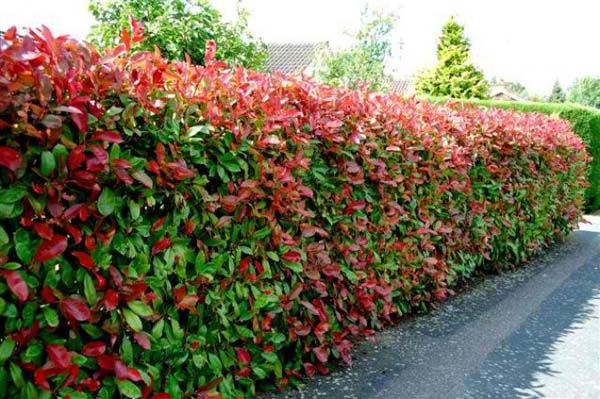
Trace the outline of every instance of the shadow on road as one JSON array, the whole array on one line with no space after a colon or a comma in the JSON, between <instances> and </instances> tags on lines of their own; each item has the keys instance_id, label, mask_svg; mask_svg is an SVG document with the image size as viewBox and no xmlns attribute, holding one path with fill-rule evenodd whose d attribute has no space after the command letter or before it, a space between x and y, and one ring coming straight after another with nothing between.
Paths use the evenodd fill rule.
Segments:
<instances>
[{"instance_id":1,"label":"shadow on road","mask_svg":"<svg viewBox=\"0 0 600 399\"><path fill-rule=\"evenodd\" d=\"M592 397L590 392L580 389L593 383L600 376L599 339L600 332L597 328L600 302L600 259L595 256L578 269L540 305L538 309L491 353L481 365L479 372L470 375L465 379L466 397L478 398L487 397L508 398L567 397L540 381L548 382L557 379L571 387L560 387L561 392L572 392L574 396L567 396L574 398ZM592 342L576 342L577 350L581 351L576 358L556 353L570 341L577 340L577 334L591 335ZM594 236L598 233L580 232L578 234ZM592 363L582 362L582 359L591 359ZM600 395L600 391L595 391L595 395ZM587 328L592 331L580 331ZM589 327L590 322L595 324Z\"/></svg>"}]
</instances>

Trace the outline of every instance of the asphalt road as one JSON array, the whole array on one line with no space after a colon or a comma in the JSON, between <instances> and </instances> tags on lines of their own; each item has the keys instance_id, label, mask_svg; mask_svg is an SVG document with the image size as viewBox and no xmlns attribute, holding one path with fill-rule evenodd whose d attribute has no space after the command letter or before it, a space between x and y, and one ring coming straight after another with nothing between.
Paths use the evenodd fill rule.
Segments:
<instances>
[{"instance_id":1,"label":"asphalt road","mask_svg":"<svg viewBox=\"0 0 600 399\"><path fill-rule=\"evenodd\" d=\"M364 342L353 352L354 366L308 382L303 390L265 395L268 399L309 398L344 399L461 398L466 399L499 398L600 399L600 217L587 217L591 222L569 236L565 242L557 245L540 258L515 271L487 278L446 302L433 312L402 321L396 326L377 334L374 342Z\"/></svg>"}]
</instances>

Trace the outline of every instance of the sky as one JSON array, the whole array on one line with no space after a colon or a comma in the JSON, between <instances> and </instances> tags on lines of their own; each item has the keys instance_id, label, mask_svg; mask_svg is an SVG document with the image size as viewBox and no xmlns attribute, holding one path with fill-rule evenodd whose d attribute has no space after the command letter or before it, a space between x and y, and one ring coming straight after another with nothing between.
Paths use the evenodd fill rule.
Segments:
<instances>
[{"instance_id":1,"label":"sky","mask_svg":"<svg viewBox=\"0 0 600 399\"><path fill-rule=\"evenodd\" d=\"M345 32L356 30L360 25L360 15L366 4L398 15L397 27L392 34L394 49L388 67L398 78L409 77L418 71L435 65L435 51L437 38L444 22L452 15L463 25L472 45L473 61L482 68L486 76L522 82L532 93L547 95L556 79L566 88L578 77L586 75L600 76L600 32L598 19L600 15L600 0L345 0L241 0L241 4L250 12L249 26L252 32L266 42L305 42L328 41L334 49L348 44L348 37ZM87 0L0 0L0 30L12 26L37 26L45 24L58 34L69 34L78 38L84 38L94 20L87 10ZM227 20L235 20L237 0L211 0Z\"/></svg>"}]
</instances>

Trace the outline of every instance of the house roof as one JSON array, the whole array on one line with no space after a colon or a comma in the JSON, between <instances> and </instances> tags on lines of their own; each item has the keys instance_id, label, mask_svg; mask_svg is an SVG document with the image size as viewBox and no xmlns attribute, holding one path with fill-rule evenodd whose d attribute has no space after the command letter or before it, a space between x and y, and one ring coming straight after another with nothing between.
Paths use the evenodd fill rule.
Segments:
<instances>
[{"instance_id":1,"label":"house roof","mask_svg":"<svg viewBox=\"0 0 600 399\"><path fill-rule=\"evenodd\" d=\"M395 93L404 94L408 94L412 89L412 81L409 79L398 79L400 80L391 79L389 83L389 91Z\"/></svg>"},{"instance_id":2,"label":"house roof","mask_svg":"<svg viewBox=\"0 0 600 399\"><path fill-rule=\"evenodd\" d=\"M526 101L525 99L513 93L505 87L501 85L500 85L490 88L489 95L492 98L503 98L508 99L512 101Z\"/></svg>"},{"instance_id":3,"label":"house roof","mask_svg":"<svg viewBox=\"0 0 600 399\"><path fill-rule=\"evenodd\" d=\"M276 71L288 74L300 73L314 62L319 52L328 47L328 42L318 42L316 43L272 43L267 45L268 51L268 56L266 64L267 70L274 72Z\"/></svg>"}]
</instances>

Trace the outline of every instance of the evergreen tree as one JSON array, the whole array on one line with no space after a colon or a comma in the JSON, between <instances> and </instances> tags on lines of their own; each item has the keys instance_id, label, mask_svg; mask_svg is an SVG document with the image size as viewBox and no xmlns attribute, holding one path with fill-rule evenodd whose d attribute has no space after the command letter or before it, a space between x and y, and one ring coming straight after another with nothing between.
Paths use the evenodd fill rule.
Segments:
<instances>
[{"instance_id":1,"label":"evergreen tree","mask_svg":"<svg viewBox=\"0 0 600 399\"><path fill-rule=\"evenodd\" d=\"M549 102L560 103L565 102L566 100L566 95L557 79L554 84L552 90L552 91L548 99Z\"/></svg>"},{"instance_id":2,"label":"evergreen tree","mask_svg":"<svg viewBox=\"0 0 600 399\"><path fill-rule=\"evenodd\" d=\"M416 79L416 89L418 93L436 96L448 96L456 98L486 98L488 93L489 85L482 72L471 62L470 49L470 41L464 36L464 27L457 23L453 17L444 25L437 47L437 53L438 63L435 69L427 71Z\"/></svg>"}]
</instances>

